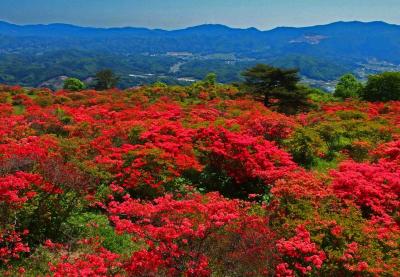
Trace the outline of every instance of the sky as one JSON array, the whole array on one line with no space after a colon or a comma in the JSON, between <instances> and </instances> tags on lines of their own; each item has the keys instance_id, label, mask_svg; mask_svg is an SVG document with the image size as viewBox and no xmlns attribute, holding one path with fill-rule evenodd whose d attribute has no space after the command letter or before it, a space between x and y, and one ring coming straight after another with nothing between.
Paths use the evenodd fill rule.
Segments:
<instances>
[{"instance_id":1,"label":"sky","mask_svg":"<svg viewBox=\"0 0 400 277\"><path fill-rule=\"evenodd\" d=\"M203 24L221 24L241 28L255 27L262 30L270 29L280 26L306 26L322 24L338 21L384 21L400 25L400 0L0 0L0 20L20 24L29 24L66 23L84 26L107 27L121 27L126 26L171 29L176 29Z\"/></svg>"}]
</instances>

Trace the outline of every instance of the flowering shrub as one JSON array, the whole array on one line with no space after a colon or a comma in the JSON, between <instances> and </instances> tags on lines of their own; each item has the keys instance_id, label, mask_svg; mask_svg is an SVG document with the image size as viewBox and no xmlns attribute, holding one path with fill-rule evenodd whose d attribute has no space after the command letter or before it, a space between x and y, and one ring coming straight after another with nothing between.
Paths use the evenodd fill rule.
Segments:
<instances>
[{"instance_id":1,"label":"flowering shrub","mask_svg":"<svg viewBox=\"0 0 400 277\"><path fill-rule=\"evenodd\" d=\"M299 169L300 170L290 172L283 178L278 180L274 186L271 191L273 195L277 197L282 200L288 200L288 198L292 198L299 199L303 198L314 199L320 199L329 195L330 193L329 189L325 185L322 180L320 180L315 176L305 170Z\"/></svg>"},{"instance_id":2,"label":"flowering shrub","mask_svg":"<svg viewBox=\"0 0 400 277\"><path fill-rule=\"evenodd\" d=\"M225 199L214 193L205 195L195 194L180 200L173 199L171 195L156 199L154 203L142 203L127 196L122 203L111 201L108 210L117 231L131 233L147 242L148 248L133 254L126 271L139 275L162 273L175 276L179 271L183 271L190 276L208 276L210 272L210 267L231 261L247 260L249 264L258 265L266 264L272 254L270 249L272 234L263 224L267 223L261 218L249 215L245 212L250 208L246 203ZM265 257L259 261L250 259L250 257ZM264 269L255 267L255 271Z\"/></svg>"},{"instance_id":3,"label":"flowering shrub","mask_svg":"<svg viewBox=\"0 0 400 277\"><path fill-rule=\"evenodd\" d=\"M57 277L70 276L81 276L85 277L94 276L98 277L107 276L115 276L115 273L118 272L121 265L118 261L119 256L106 250L102 248L95 253L91 254L84 254L71 260L71 258L67 256L62 257L62 261L56 265L51 265L51 271L53 272L53 276Z\"/></svg>"},{"instance_id":4,"label":"flowering shrub","mask_svg":"<svg viewBox=\"0 0 400 277\"><path fill-rule=\"evenodd\" d=\"M13 231L13 226L9 226L11 227L7 229L0 229L0 265L7 264L11 260L20 258L21 253L26 253L30 252L30 248L27 244L22 241L22 236L26 235L29 231L25 230L22 234L18 233L14 230Z\"/></svg>"},{"instance_id":5,"label":"flowering shrub","mask_svg":"<svg viewBox=\"0 0 400 277\"><path fill-rule=\"evenodd\" d=\"M17 172L13 175L7 175L4 177L0 177L0 203L5 206L9 209L15 209L19 208L29 199L35 196L36 192L33 189L32 184L40 185L40 176L22 172Z\"/></svg>"},{"instance_id":6,"label":"flowering shrub","mask_svg":"<svg viewBox=\"0 0 400 277\"><path fill-rule=\"evenodd\" d=\"M338 171L331 172L334 179L332 185L332 189L337 196L344 199L353 200L362 210L364 215L368 217L372 215L393 215L398 212L398 208L400 204L400 167L394 163L382 161L376 164L369 164L350 162L345 162L341 164Z\"/></svg>"},{"instance_id":7,"label":"flowering shrub","mask_svg":"<svg viewBox=\"0 0 400 277\"><path fill-rule=\"evenodd\" d=\"M311 242L310 233L302 226L298 226L296 229L296 235L288 240L282 239L277 242L277 248L280 253L284 255L284 257L290 261L291 268L288 263L282 263L277 266L277 276L286 276L290 275L295 276L294 272L298 271L301 274L306 275L315 270L315 271L321 268L326 256L324 252L320 250L318 250L316 244Z\"/></svg>"},{"instance_id":8,"label":"flowering shrub","mask_svg":"<svg viewBox=\"0 0 400 277\"><path fill-rule=\"evenodd\" d=\"M383 159L384 161L391 162L395 162L399 163L400 161L400 140L396 140L391 142L384 144L381 145L374 150L372 154L377 159Z\"/></svg>"},{"instance_id":9,"label":"flowering shrub","mask_svg":"<svg viewBox=\"0 0 400 277\"><path fill-rule=\"evenodd\" d=\"M199 145L198 149L202 151L202 160L207 162L206 166L208 170L207 174L212 176L226 174L232 181L225 184L221 184L217 181L205 178L202 182L210 189L219 190L228 196L237 196L241 197L240 192L246 196L251 193L262 193L269 189L275 182L297 167L288 154L276 146L275 143L267 141L261 137L231 132L221 128L218 129L212 128L200 129L197 135L196 140Z\"/></svg>"}]
</instances>

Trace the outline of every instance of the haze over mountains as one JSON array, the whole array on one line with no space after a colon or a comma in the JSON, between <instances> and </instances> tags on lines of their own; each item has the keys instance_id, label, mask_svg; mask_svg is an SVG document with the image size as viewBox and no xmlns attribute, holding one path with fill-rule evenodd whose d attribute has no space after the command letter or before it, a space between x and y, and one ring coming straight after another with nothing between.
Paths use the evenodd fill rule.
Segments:
<instances>
[{"instance_id":1,"label":"haze over mountains","mask_svg":"<svg viewBox=\"0 0 400 277\"><path fill-rule=\"evenodd\" d=\"M324 25L300 28L282 27L267 31L261 31L254 28L240 29L231 28L223 25L202 25L174 31L154 30L143 28L100 28L80 27L66 24L32 25L20 26L0 21L0 82L13 84L18 82L28 86L37 86L51 79L66 75L86 79L102 68L111 68L122 77L122 87L160 80L172 83L192 81L201 78L208 72L213 71L218 74L221 82L230 82L238 80L243 69L256 63L263 62L285 67L298 67L307 82L329 89L331 81L350 71L363 78L368 74L388 70L400 70L400 26L381 22L340 22Z\"/></svg>"}]
</instances>

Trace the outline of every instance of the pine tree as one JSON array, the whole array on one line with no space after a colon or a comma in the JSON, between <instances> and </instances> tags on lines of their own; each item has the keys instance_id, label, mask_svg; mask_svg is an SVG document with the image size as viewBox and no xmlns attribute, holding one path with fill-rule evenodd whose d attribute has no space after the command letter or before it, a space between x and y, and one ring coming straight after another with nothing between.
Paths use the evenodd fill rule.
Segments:
<instances>
[{"instance_id":1,"label":"pine tree","mask_svg":"<svg viewBox=\"0 0 400 277\"><path fill-rule=\"evenodd\" d=\"M283 112L288 114L292 114L305 109L309 106L308 97L309 91L297 85L300 79L297 69L282 69L263 64L259 64L254 67L249 69L242 73L245 79L244 86L247 89L257 97L262 96L265 106L270 107L276 106L279 112Z\"/></svg>"}]
</instances>

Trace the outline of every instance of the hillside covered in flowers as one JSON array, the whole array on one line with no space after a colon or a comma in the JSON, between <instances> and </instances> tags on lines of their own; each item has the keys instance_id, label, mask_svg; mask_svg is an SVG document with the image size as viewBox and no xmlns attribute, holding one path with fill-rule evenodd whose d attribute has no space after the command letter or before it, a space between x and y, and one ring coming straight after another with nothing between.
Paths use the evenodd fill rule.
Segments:
<instances>
[{"instance_id":1,"label":"hillside covered in flowers","mask_svg":"<svg viewBox=\"0 0 400 277\"><path fill-rule=\"evenodd\" d=\"M212 84L185 87L157 85L126 90L84 91L77 92L0 86L0 275L5 276L398 276L400 269L400 209L400 102L366 102L358 100L339 101L315 99L311 110L294 115L286 115L267 108L233 86Z\"/></svg>"}]
</instances>

